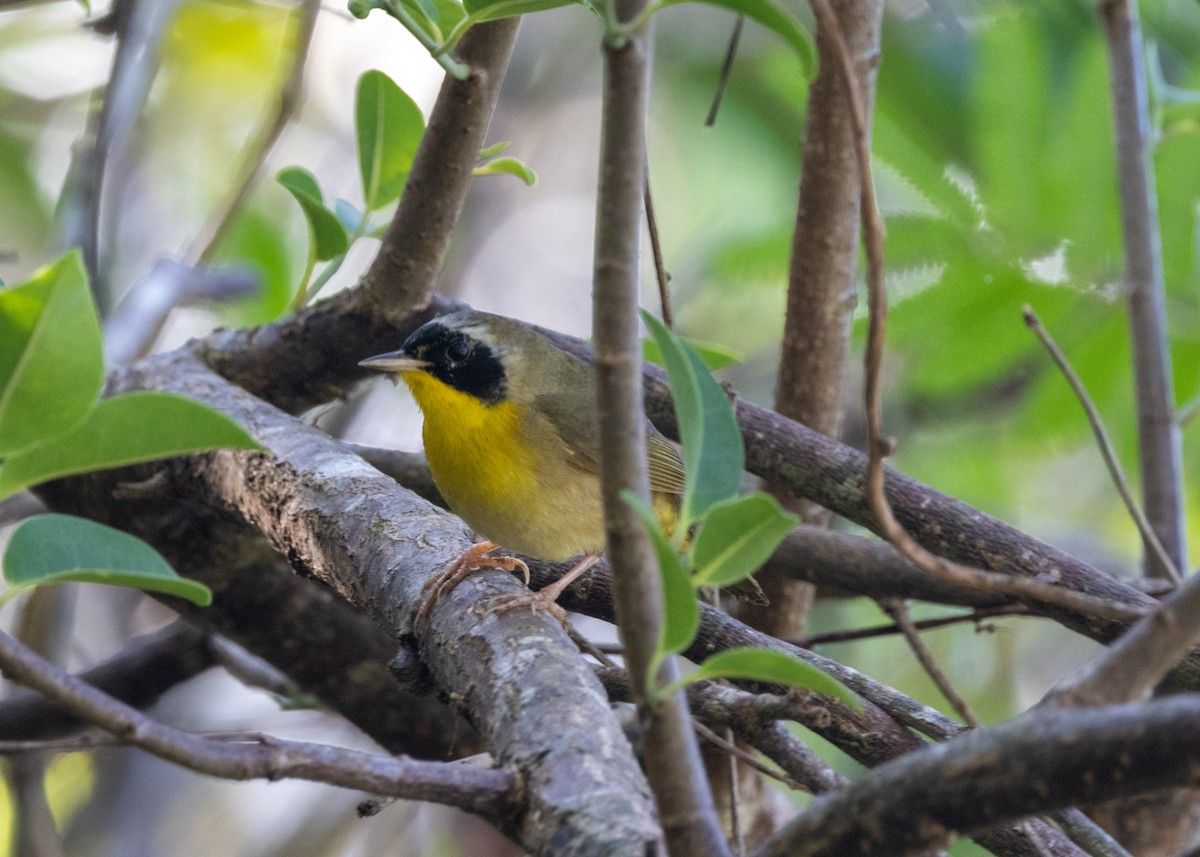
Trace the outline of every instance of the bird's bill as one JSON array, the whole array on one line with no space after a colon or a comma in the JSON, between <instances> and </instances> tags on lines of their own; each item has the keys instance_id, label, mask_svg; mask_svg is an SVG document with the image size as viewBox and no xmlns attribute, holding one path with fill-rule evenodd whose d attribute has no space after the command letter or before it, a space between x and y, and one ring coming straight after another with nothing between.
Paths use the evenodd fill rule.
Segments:
<instances>
[{"instance_id":1,"label":"bird's bill","mask_svg":"<svg viewBox=\"0 0 1200 857\"><path fill-rule=\"evenodd\" d=\"M361 361L357 365L374 370L391 373L400 373L426 370L430 364L426 361L414 358L400 351L396 351L375 356Z\"/></svg>"}]
</instances>

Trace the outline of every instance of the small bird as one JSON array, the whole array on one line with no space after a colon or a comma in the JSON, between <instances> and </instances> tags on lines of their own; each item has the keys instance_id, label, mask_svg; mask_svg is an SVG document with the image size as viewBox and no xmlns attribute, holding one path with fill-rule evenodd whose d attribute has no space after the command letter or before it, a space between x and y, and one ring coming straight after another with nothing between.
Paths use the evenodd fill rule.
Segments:
<instances>
[{"instance_id":1,"label":"small bird","mask_svg":"<svg viewBox=\"0 0 1200 857\"><path fill-rule=\"evenodd\" d=\"M433 478L449 507L484 539L429 584L433 590L417 615L420 621L434 602L476 568L495 567L528 570L520 559L486 555L499 546L539 559L561 561L583 554L578 563L559 580L534 595L514 596L498 608L541 604L562 618L556 599L569 584L595 563L604 550L605 536L599 474L599 430L597 422L596 383L592 367L553 344L548 338L515 320L471 309L440 317L415 330L399 350L364 360L359 365L403 377L424 415L423 443ZM647 455L653 507L666 533L675 527L686 475L678 450L646 419Z\"/></svg>"}]
</instances>

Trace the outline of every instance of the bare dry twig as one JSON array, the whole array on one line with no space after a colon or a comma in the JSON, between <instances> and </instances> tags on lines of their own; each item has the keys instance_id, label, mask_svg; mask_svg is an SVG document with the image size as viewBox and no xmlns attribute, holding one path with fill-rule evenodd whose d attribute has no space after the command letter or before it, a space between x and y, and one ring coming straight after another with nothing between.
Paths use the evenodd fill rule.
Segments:
<instances>
[{"instance_id":1,"label":"bare dry twig","mask_svg":"<svg viewBox=\"0 0 1200 857\"><path fill-rule=\"evenodd\" d=\"M970 622L977 624L976 631L992 632L996 630L996 626L989 624L982 624L986 619L1008 616L1034 616L1025 605L1000 605L995 607L980 608L964 614L912 622L912 627L919 631L935 629ZM802 648L812 648L821 645L850 642L903 633L903 629L896 623L874 627L824 633L805 636L788 642Z\"/></svg>"},{"instance_id":2,"label":"bare dry twig","mask_svg":"<svg viewBox=\"0 0 1200 857\"><path fill-rule=\"evenodd\" d=\"M1025 323L1040 340L1064 376L1084 410L1097 442L1101 454L1120 496L1139 531L1147 554L1152 554L1168 578L1177 584L1182 580L1180 572L1136 502L1100 415L1082 382L1064 354L1031 307L1025 306L1022 311Z\"/></svg>"},{"instance_id":3,"label":"bare dry twig","mask_svg":"<svg viewBox=\"0 0 1200 857\"><path fill-rule=\"evenodd\" d=\"M910 616L907 604L901 600L882 601L880 605L892 618L901 631L919 662L941 692L968 725L977 728L982 724L966 701L953 685L922 639Z\"/></svg>"}]
</instances>

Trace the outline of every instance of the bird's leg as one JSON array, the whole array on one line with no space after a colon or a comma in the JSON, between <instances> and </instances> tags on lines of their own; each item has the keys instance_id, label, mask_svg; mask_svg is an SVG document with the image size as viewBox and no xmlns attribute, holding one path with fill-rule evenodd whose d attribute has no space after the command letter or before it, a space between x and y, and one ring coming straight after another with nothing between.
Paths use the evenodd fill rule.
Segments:
<instances>
[{"instance_id":1,"label":"bird's leg","mask_svg":"<svg viewBox=\"0 0 1200 857\"><path fill-rule=\"evenodd\" d=\"M495 557L486 555L497 547L493 542L486 540L475 544L461 555L455 562L426 582L421 591L429 593L418 610L414 624L419 624L425 620L436 601L454 589L475 570L485 568L498 568L511 572L518 568L522 569L526 585L530 580L529 568L524 561L515 557L505 556Z\"/></svg>"},{"instance_id":2,"label":"bird's leg","mask_svg":"<svg viewBox=\"0 0 1200 857\"><path fill-rule=\"evenodd\" d=\"M598 552L590 552L583 555L577 563L558 580L536 592L496 596L490 601L487 609L494 613L501 613L522 607L536 608L541 607L551 613L566 627L566 613L556 602L566 588L597 562L602 554Z\"/></svg>"}]
</instances>

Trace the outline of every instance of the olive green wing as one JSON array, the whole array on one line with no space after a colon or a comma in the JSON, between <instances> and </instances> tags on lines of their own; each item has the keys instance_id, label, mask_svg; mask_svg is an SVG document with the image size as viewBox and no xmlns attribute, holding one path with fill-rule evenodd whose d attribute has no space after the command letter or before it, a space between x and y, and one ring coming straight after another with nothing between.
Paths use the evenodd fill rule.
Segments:
<instances>
[{"instance_id":1,"label":"olive green wing","mask_svg":"<svg viewBox=\"0 0 1200 857\"><path fill-rule=\"evenodd\" d=\"M562 442L572 463L588 472L599 473L599 428L593 402L583 407L578 395L567 393L551 393L538 396L534 402L533 411L546 419ZM676 446L658 431L647 419L647 457L650 486L656 492L679 494L683 492L685 476L683 462Z\"/></svg>"}]
</instances>

